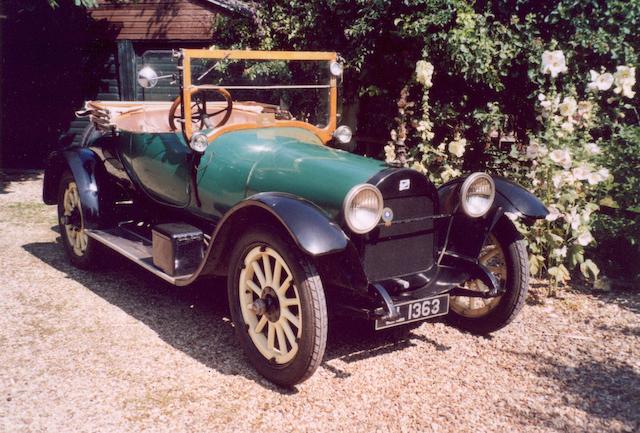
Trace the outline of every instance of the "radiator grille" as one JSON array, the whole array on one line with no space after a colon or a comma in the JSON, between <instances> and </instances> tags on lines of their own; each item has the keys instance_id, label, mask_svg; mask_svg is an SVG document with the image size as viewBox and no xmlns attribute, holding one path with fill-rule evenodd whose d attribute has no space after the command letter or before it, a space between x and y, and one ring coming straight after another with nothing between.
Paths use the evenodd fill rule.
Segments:
<instances>
[{"instance_id":1,"label":"radiator grille","mask_svg":"<svg viewBox=\"0 0 640 433\"><path fill-rule=\"evenodd\" d=\"M410 196L406 197L385 199L385 207L391 208L394 214L393 222L390 227L380 226L369 234L364 245L363 263L366 274L370 281L379 281L385 279L414 273L425 270L432 266L434 254L434 220L423 218L434 215L434 204L429 196Z\"/></svg>"}]
</instances>

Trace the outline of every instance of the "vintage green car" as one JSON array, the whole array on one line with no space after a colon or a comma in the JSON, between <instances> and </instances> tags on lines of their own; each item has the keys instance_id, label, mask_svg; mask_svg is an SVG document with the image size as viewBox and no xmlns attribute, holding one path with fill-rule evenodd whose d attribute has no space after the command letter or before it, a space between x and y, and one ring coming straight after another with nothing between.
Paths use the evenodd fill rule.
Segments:
<instances>
[{"instance_id":1,"label":"vintage green car","mask_svg":"<svg viewBox=\"0 0 640 433\"><path fill-rule=\"evenodd\" d=\"M321 363L327 339L328 311L369 320L375 329L396 327L443 315L449 322L473 333L490 333L508 324L522 308L528 287L528 261L525 246L508 215L529 223L548 214L542 202L509 180L476 172L437 188L419 172L340 150L351 141L351 130L338 125L338 89L343 69L335 52L280 52L184 49L170 53L175 68L162 76L149 66L140 67L138 75L143 100L127 102L88 102L79 116L89 116L91 123L80 141L51 154L45 175L43 196L46 204L57 204L63 245L72 264L82 268L99 267L104 246L118 252L174 286L185 286L204 276L227 276L228 302L240 343L257 371L275 383L289 386L307 379Z\"/></svg>"}]
</instances>

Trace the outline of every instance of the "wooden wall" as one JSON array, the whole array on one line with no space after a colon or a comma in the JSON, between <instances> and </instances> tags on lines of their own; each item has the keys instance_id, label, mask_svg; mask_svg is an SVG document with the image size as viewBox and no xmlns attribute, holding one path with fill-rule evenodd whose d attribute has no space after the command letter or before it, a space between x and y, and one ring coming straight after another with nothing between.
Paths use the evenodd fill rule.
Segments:
<instances>
[{"instance_id":1,"label":"wooden wall","mask_svg":"<svg viewBox=\"0 0 640 433\"><path fill-rule=\"evenodd\" d=\"M213 22L221 12L212 4L204 0L141 0L137 2L119 3L107 0L98 0L99 7L90 11L92 17L97 20L106 20L113 24L118 30L117 39L142 40L206 40L211 38L213 34Z\"/></svg>"}]
</instances>

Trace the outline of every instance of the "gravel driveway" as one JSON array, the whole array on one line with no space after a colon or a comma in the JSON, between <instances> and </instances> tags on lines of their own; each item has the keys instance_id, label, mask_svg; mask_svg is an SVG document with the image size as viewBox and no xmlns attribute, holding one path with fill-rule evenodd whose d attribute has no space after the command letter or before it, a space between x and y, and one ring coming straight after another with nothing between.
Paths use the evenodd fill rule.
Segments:
<instances>
[{"instance_id":1,"label":"gravel driveway","mask_svg":"<svg viewBox=\"0 0 640 433\"><path fill-rule=\"evenodd\" d=\"M270 432L309 431L428 431L439 432L556 431L640 431L640 292L567 292L559 299L527 305L515 324L487 339L462 333L439 322L429 322L404 335L372 335L347 321L333 321L324 362L312 378L293 390L278 389L254 373L235 342L227 310L223 281L211 281L188 288L174 288L117 256L109 256L103 272L89 273L70 267L60 247L54 207L41 204L41 174L5 176L0 188L0 222L2 278L0 288L0 432L90 432L145 431L160 432L265 431Z\"/></svg>"}]
</instances>

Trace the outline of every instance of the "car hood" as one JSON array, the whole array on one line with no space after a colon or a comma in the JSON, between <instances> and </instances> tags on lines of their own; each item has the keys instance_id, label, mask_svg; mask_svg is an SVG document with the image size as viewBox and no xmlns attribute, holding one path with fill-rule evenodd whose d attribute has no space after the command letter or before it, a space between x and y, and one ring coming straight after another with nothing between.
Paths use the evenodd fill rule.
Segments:
<instances>
[{"instance_id":1,"label":"car hood","mask_svg":"<svg viewBox=\"0 0 640 433\"><path fill-rule=\"evenodd\" d=\"M271 127L230 132L216 139L210 149L214 153L213 160L226 165L229 169L227 177L219 175L218 188L229 183L229 176L234 177L237 183L243 177L244 187L243 198L262 192L276 191L289 193L308 199L323 209L329 216L334 217L340 212L345 195L355 185L365 182L377 173L389 167L380 161L356 155L326 146L311 132L301 128L275 128Z\"/></svg>"}]
</instances>

